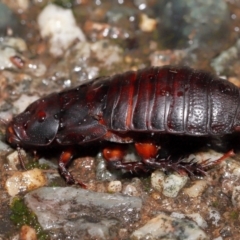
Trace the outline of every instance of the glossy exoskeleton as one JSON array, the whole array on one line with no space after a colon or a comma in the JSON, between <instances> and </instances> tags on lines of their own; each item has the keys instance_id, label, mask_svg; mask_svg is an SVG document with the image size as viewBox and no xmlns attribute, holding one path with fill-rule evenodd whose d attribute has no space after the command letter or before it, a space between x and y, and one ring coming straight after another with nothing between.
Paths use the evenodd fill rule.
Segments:
<instances>
[{"instance_id":1,"label":"glossy exoskeleton","mask_svg":"<svg viewBox=\"0 0 240 240\"><path fill-rule=\"evenodd\" d=\"M22 113L15 117L7 127L7 141L14 146L33 148L55 146L63 149L59 162L59 168L61 173L70 184L75 181L65 167L72 157L72 150L78 145L82 145L93 142L107 141L117 143L103 149L103 155L110 165L132 171L139 169L145 170L161 168L174 169L178 171L197 172L204 172L208 164L186 163L179 161L175 163L168 159L159 159L158 154L161 145L157 139L163 134L185 135L198 136L220 136L240 130L240 96L239 89L231 83L208 73L185 67L178 67L167 66L163 67L153 67L136 71L130 71L109 77L102 77L72 89L49 95L34 102ZM138 162L123 163L122 160L125 150L124 146L128 143L133 143L142 161Z\"/></svg>"}]
</instances>

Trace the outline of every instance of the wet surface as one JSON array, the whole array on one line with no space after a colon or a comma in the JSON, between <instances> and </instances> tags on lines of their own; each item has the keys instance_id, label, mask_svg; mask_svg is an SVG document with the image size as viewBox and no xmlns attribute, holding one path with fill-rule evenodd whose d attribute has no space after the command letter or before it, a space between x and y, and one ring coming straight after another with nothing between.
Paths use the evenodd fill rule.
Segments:
<instances>
[{"instance_id":1,"label":"wet surface","mask_svg":"<svg viewBox=\"0 0 240 240\"><path fill-rule=\"evenodd\" d=\"M93 1L63 0L47 1L3 1L0 5L0 118L7 123L14 116L20 113L33 101L47 94L73 87L100 76L106 76L151 66L175 65L179 64L216 73L240 87L239 35L240 29L240 3L236 1L179 1L175 0ZM239 135L219 137L211 139L161 136L163 143L161 157L170 156L174 157L192 154L189 158L201 161L211 158L217 159L232 148L237 154L207 172L206 176L190 178L175 172L161 171L133 175L118 171L108 171L100 152L102 145L97 142L86 148L80 148L77 156L69 166L73 176L87 184L88 190L82 190L77 186L71 189L59 175L56 162L61 151L48 149L35 153L33 148L21 154L27 167L25 172L20 165L18 152L5 142L5 126L2 122L0 128L1 132L0 151L0 239L17 239L20 233L22 239L29 239L24 232L36 231L38 239L75 239L81 235L83 239L213 239L240 239L239 226L240 190ZM47 216L57 225L66 226L60 231L55 227L47 226L40 220ZM90 195L95 197L88 201L89 205L76 208L77 200L86 201ZM37 201L54 212L39 212L40 203L33 207ZM110 197L118 199L121 203L114 203L105 198ZM42 181L31 176L37 170ZM58 209L59 202L64 203L65 210ZM133 159L134 154L130 148L128 158ZM35 216L32 211L40 218L37 225ZM58 195L56 188L63 194ZM48 200L52 197L56 202ZM27 227L35 227L35 231Z\"/></svg>"},{"instance_id":2,"label":"wet surface","mask_svg":"<svg viewBox=\"0 0 240 240\"><path fill-rule=\"evenodd\" d=\"M50 230L52 238L55 239L53 235L61 235L64 237L74 239L80 239L96 238L105 239L109 238L110 231L113 238L118 236L118 232L120 228L126 228L133 223L139 220L142 203L141 199L138 197L125 196L120 194L115 194L99 193L70 187L58 188L60 187L49 188L41 188L30 193L25 196L25 201L27 205L37 216L40 223L44 230Z\"/></svg>"}]
</instances>

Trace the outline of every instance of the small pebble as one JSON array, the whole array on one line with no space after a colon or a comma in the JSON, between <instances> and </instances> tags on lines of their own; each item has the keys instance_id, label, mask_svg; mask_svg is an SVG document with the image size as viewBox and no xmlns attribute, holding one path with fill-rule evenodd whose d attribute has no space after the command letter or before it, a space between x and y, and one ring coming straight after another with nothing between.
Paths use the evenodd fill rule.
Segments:
<instances>
[{"instance_id":1,"label":"small pebble","mask_svg":"<svg viewBox=\"0 0 240 240\"><path fill-rule=\"evenodd\" d=\"M204 229L208 227L208 225L204 218L198 213L193 213L191 214L186 214L187 218L188 217L197 223L199 227L202 227L200 228Z\"/></svg>"},{"instance_id":2,"label":"small pebble","mask_svg":"<svg viewBox=\"0 0 240 240\"><path fill-rule=\"evenodd\" d=\"M219 212L220 211L218 211L215 209L210 209L209 212L209 217L211 220L213 225L218 226L219 226L219 222L221 218L221 216Z\"/></svg>"},{"instance_id":3,"label":"small pebble","mask_svg":"<svg viewBox=\"0 0 240 240\"><path fill-rule=\"evenodd\" d=\"M122 185L121 181L112 181L108 184L108 188L107 189L109 193L117 193L121 192L122 188Z\"/></svg>"},{"instance_id":4,"label":"small pebble","mask_svg":"<svg viewBox=\"0 0 240 240\"><path fill-rule=\"evenodd\" d=\"M156 28L157 23L156 19L150 18L145 14L141 14L141 20L139 25L140 29L144 32L151 32L155 30Z\"/></svg>"},{"instance_id":5,"label":"small pebble","mask_svg":"<svg viewBox=\"0 0 240 240\"><path fill-rule=\"evenodd\" d=\"M184 193L185 193L190 197L196 198L197 197L201 195L206 188L208 184L206 180L197 180L199 181L195 181L193 185L191 187L187 188L184 189Z\"/></svg>"},{"instance_id":6,"label":"small pebble","mask_svg":"<svg viewBox=\"0 0 240 240\"><path fill-rule=\"evenodd\" d=\"M172 197L172 198L177 196L179 192L184 186L187 182L188 178L188 176L182 176L178 174L172 174L167 177L166 178L163 184L163 195L167 197Z\"/></svg>"},{"instance_id":7,"label":"small pebble","mask_svg":"<svg viewBox=\"0 0 240 240\"><path fill-rule=\"evenodd\" d=\"M160 192L161 192L163 188L163 183L165 178L165 174L161 171L157 170L153 172L151 176L151 184L154 189Z\"/></svg>"},{"instance_id":8,"label":"small pebble","mask_svg":"<svg viewBox=\"0 0 240 240\"><path fill-rule=\"evenodd\" d=\"M19 240L37 240L37 235L35 229L34 229L31 227L27 225L23 225L20 230L20 235Z\"/></svg>"},{"instance_id":9,"label":"small pebble","mask_svg":"<svg viewBox=\"0 0 240 240\"><path fill-rule=\"evenodd\" d=\"M139 196L139 192L137 191L136 187L131 184L127 184L129 185L125 185L127 186L124 188L122 193L126 195L133 196Z\"/></svg>"},{"instance_id":10,"label":"small pebble","mask_svg":"<svg viewBox=\"0 0 240 240\"><path fill-rule=\"evenodd\" d=\"M198 240L209 239L203 230L199 228L195 222L182 218L182 219L171 217L163 213L161 213L156 217L147 222L145 225L138 229L134 231L132 235L131 236L131 240L154 239L168 239L175 240L179 239L180 235L185 237L180 239L191 240Z\"/></svg>"},{"instance_id":11,"label":"small pebble","mask_svg":"<svg viewBox=\"0 0 240 240\"><path fill-rule=\"evenodd\" d=\"M15 37L6 37L5 39L4 37L2 44L6 47L10 47L14 49L18 52L22 52L27 51L28 47L27 49L27 44L24 39Z\"/></svg>"},{"instance_id":12,"label":"small pebble","mask_svg":"<svg viewBox=\"0 0 240 240\"><path fill-rule=\"evenodd\" d=\"M186 183L188 179L188 176L184 175L180 175L176 173L171 174L167 176L161 171L157 170L158 171L153 172L151 176L151 183L153 188L163 193L164 196L169 197L175 197L177 196L179 192Z\"/></svg>"},{"instance_id":13,"label":"small pebble","mask_svg":"<svg viewBox=\"0 0 240 240\"><path fill-rule=\"evenodd\" d=\"M20 163L19 158L19 153L16 151L13 152L6 156L8 163L8 169L11 170L18 170L18 167ZM24 157L26 156L26 152L22 149L20 150L21 152L21 156Z\"/></svg>"},{"instance_id":14,"label":"small pebble","mask_svg":"<svg viewBox=\"0 0 240 240\"><path fill-rule=\"evenodd\" d=\"M57 57L62 55L65 50L67 50L70 45L77 39L81 41L86 41L86 37L82 31L78 26L73 15L72 10L68 9L65 9L53 4L48 4L42 11L38 17L38 24L40 29L40 33L43 38L49 38L50 44L50 52L53 56Z\"/></svg>"},{"instance_id":15,"label":"small pebble","mask_svg":"<svg viewBox=\"0 0 240 240\"><path fill-rule=\"evenodd\" d=\"M13 174L10 178L8 178L5 184L5 186L10 196L14 196L21 192L29 191L43 186L46 185L47 182L45 176L41 170L35 168L31 170L23 172L17 172Z\"/></svg>"},{"instance_id":16,"label":"small pebble","mask_svg":"<svg viewBox=\"0 0 240 240\"><path fill-rule=\"evenodd\" d=\"M223 240L223 238L221 237L217 237L217 238L212 239L214 240Z\"/></svg>"}]
</instances>

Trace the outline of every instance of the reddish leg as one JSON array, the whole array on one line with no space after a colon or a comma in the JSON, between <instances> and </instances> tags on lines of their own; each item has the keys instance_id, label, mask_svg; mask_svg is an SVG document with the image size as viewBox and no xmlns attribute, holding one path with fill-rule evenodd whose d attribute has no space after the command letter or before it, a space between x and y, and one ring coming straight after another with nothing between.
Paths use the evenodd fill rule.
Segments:
<instances>
[{"instance_id":1,"label":"reddish leg","mask_svg":"<svg viewBox=\"0 0 240 240\"><path fill-rule=\"evenodd\" d=\"M219 164L224 161L228 158L234 156L235 154L233 150L230 150L219 158L213 161L206 160L204 161L200 164L203 169L206 170L207 170L213 167L214 166Z\"/></svg>"},{"instance_id":2,"label":"reddish leg","mask_svg":"<svg viewBox=\"0 0 240 240\"><path fill-rule=\"evenodd\" d=\"M127 150L128 146L124 144L115 144L105 148L102 150L103 156L107 162L109 168L120 169L124 169L128 171L137 171L137 169L144 169L144 166L142 162L125 162L127 163L122 162L123 158L127 152Z\"/></svg>"},{"instance_id":3,"label":"reddish leg","mask_svg":"<svg viewBox=\"0 0 240 240\"><path fill-rule=\"evenodd\" d=\"M158 169L162 168L166 170L172 170L177 172L180 174L186 174L191 175L198 174L205 175L205 171L220 163L230 157L234 155L234 153L232 150L228 152L218 159L214 161L212 161L206 160L201 163L199 163L193 160L189 162L184 161L184 159L180 159L177 161L173 161L173 160L169 158L163 159L157 159L157 155L159 148L158 146L151 143L135 143L135 146L138 153L142 158L142 160L145 164L147 168L147 166L151 169Z\"/></svg>"},{"instance_id":4,"label":"reddish leg","mask_svg":"<svg viewBox=\"0 0 240 240\"><path fill-rule=\"evenodd\" d=\"M153 143L149 142L144 142L146 143L135 143L135 147L138 154L142 159L145 164L154 164L159 150L160 148L161 147Z\"/></svg>"},{"instance_id":5,"label":"reddish leg","mask_svg":"<svg viewBox=\"0 0 240 240\"><path fill-rule=\"evenodd\" d=\"M72 148L70 148L62 152L60 157L58 165L60 173L65 179L68 184L75 184L75 183L79 184L82 188L86 188L86 186L83 182L79 181L75 181L74 177L71 174L67 169L66 167L72 158L74 152Z\"/></svg>"},{"instance_id":6,"label":"reddish leg","mask_svg":"<svg viewBox=\"0 0 240 240\"><path fill-rule=\"evenodd\" d=\"M207 170L220 163L229 157L234 155L233 151L230 151L218 159L210 162L209 160L203 161L201 164L193 160L188 162L183 160L185 158L180 158L179 160L175 161L170 158L159 159L157 155L160 148L160 146L150 142L143 143L135 143L135 147L138 154L141 158L142 162L133 162L127 163L121 162L127 150L125 145L116 145L112 147L103 149L103 154L104 158L108 161L109 166L119 169L124 169L128 171L135 172L139 170L147 171L157 169L163 169L169 171L175 171L181 174L195 175L196 174L205 175Z\"/></svg>"},{"instance_id":7,"label":"reddish leg","mask_svg":"<svg viewBox=\"0 0 240 240\"><path fill-rule=\"evenodd\" d=\"M23 157L22 159L21 148L19 147L17 147L18 157L21 165L24 170L28 170L27 169L24 162Z\"/></svg>"},{"instance_id":8,"label":"reddish leg","mask_svg":"<svg viewBox=\"0 0 240 240\"><path fill-rule=\"evenodd\" d=\"M228 158L232 156L234 156L234 154L233 150L230 150L230 151L226 153L219 158L213 161L211 161L208 159L203 161L199 163L195 161L195 159L190 160L192 161L187 162L183 159L176 162L172 162L170 159L171 167L171 168L178 172L180 174L186 174L186 173L190 176L199 175L203 176L206 175L206 171L210 170L213 167L219 164L224 161Z\"/></svg>"},{"instance_id":9,"label":"reddish leg","mask_svg":"<svg viewBox=\"0 0 240 240\"><path fill-rule=\"evenodd\" d=\"M161 159L157 159L157 162L156 160L152 158L146 159L143 158L144 163L152 169L157 169L161 168L166 170L175 171L179 173L180 174L188 174L189 176L198 175L206 175L206 171L226 160L229 157L233 156L235 154L234 153L231 149L230 151L226 153L218 159L214 161L212 161L206 160L200 163L196 162L193 158L191 161L184 161L184 158L177 161L173 161L171 158Z\"/></svg>"},{"instance_id":10,"label":"reddish leg","mask_svg":"<svg viewBox=\"0 0 240 240\"><path fill-rule=\"evenodd\" d=\"M190 174L192 172L188 169L188 165L192 166L192 163L188 164L190 163L185 164L181 159L179 161L175 162L168 158L163 159L159 159L157 155L160 148L160 146L150 142L146 142L144 143L135 143L135 147L144 164L145 164L145 168L153 170L156 169L163 169L172 171L176 171L180 174L186 174L186 173Z\"/></svg>"},{"instance_id":11,"label":"reddish leg","mask_svg":"<svg viewBox=\"0 0 240 240\"><path fill-rule=\"evenodd\" d=\"M169 159L165 159L161 161L155 161L158 160L158 153L161 147L158 145L154 143L150 142L145 142L143 143L135 143L135 147L138 154L141 157L146 169L154 169L165 168L169 161Z\"/></svg>"}]
</instances>

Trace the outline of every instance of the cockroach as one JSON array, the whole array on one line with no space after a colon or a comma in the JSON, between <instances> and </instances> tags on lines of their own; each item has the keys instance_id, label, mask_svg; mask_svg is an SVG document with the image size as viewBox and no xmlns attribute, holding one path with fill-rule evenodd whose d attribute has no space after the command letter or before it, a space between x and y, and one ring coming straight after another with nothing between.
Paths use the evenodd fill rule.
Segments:
<instances>
[{"instance_id":1,"label":"cockroach","mask_svg":"<svg viewBox=\"0 0 240 240\"><path fill-rule=\"evenodd\" d=\"M68 183L76 183L66 167L73 155L73 150L79 145L84 145L96 142L111 142L116 144L110 144L103 149L103 155L109 165L120 169L124 169L128 171L147 170L162 168L169 170L184 171L188 173L198 172L203 173L211 165L207 160L203 163L196 163L191 161L187 163L181 160L174 162L169 158L159 159L159 151L161 144L158 140L163 134L189 136L220 136L240 131L240 93L238 88L231 83L206 72L185 67L163 66L165 67L153 67L136 71L130 71L109 77L101 77L77 87L57 93L53 93L34 102L27 107L25 111L17 116L8 124L6 134L7 142L13 146L34 149L38 148L55 147L61 148L62 152L59 161L59 171ZM134 144L141 161L137 162L124 163L122 160L125 153L125 146L130 143ZM215 163L222 161L224 157L219 159ZM232 155L230 151L225 157Z\"/></svg>"}]
</instances>

